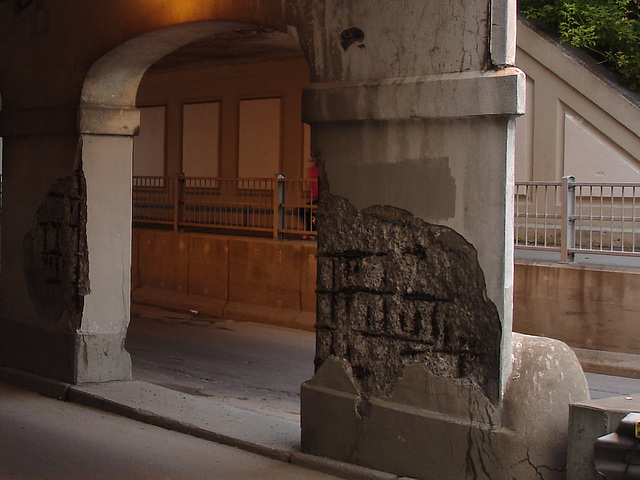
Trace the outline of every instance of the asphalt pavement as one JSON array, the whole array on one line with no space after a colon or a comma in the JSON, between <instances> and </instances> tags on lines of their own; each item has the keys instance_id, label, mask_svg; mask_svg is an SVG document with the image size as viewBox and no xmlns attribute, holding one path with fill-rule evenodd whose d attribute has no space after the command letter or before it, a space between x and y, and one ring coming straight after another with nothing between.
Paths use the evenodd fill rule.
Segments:
<instances>
[{"instance_id":1,"label":"asphalt pavement","mask_svg":"<svg viewBox=\"0 0 640 480\"><path fill-rule=\"evenodd\" d=\"M299 386L313 375L315 337L313 333L247 322L235 322L134 304L126 346L132 356L134 381L83 385L66 385L0 368L1 378L71 402L63 402L0 383L0 478L167 479L179 478L248 479L298 479L333 478L397 480L397 476L300 453ZM593 399L636 394L640 392L640 380L588 373L587 377Z\"/></svg>"},{"instance_id":2,"label":"asphalt pavement","mask_svg":"<svg viewBox=\"0 0 640 480\"><path fill-rule=\"evenodd\" d=\"M81 479L85 480L102 479L178 479L182 480L205 479L245 480L249 479L282 480L325 480L338 478L261 455L165 429L85 406L56 400L26 390L0 383L0 479L45 479L58 480Z\"/></svg>"},{"instance_id":3,"label":"asphalt pavement","mask_svg":"<svg viewBox=\"0 0 640 480\"><path fill-rule=\"evenodd\" d=\"M314 371L315 333L258 323L232 321L137 304L132 307L132 316L125 346L132 356L134 380L143 381L200 397L209 397L239 408L271 415L299 422L299 389L301 384L312 377Z\"/></svg>"},{"instance_id":4,"label":"asphalt pavement","mask_svg":"<svg viewBox=\"0 0 640 480\"><path fill-rule=\"evenodd\" d=\"M618 396L632 396L636 394L640 394L640 379L590 373L585 373L588 382L592 400L596 400L606 398Z\"/></svg>"},{"instance_id":5,"label":"asphalt pavement","mask_svg":"<svg viewBox=\"0 0 640 480\"><path fill-rule=\"evenodd\" d=\"M193 395L214 398L240 408L277 416L288 420L299 421L299 385L312 377L315 346L315 333L249 322L241 322L210 318L193 313L182 313L156 307L136 304L132 306L132 317L125 346L132 356L134 379L162 386ZM640 379L590 373L586 373L592 399L596 399L640 393Z\"/></svg>"}]
</instances>

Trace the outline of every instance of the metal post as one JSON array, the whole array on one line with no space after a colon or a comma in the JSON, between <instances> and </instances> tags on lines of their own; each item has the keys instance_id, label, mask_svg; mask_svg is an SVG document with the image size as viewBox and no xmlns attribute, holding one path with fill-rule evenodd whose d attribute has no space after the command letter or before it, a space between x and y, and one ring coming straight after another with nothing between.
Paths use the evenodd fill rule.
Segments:
<instances>
[{"instance_id":1,"label":"metal post","mask_svg":"<svg viewBox=\"0 0 640 480\"><path fill-rule=\"evenodd\" d=\"M284 207L284 200L285 192L284 175L280 174L276 174L274 179L273 198L273 204L272 208L273 214L273 238L277 240L283 239L283 235L281 231L284 227L284 220L285 216Z\"/></svg>"},{"instance_id":2,"label":"metal post","mask_svg":"<svg viewBox=\"0 0 640 480\"><path fill-rule=\"evenodd\" d=\"M562 198L561 223L562 228L561 241L561 263L571 263L574 259L574 253L570 253L569 250L575 248L575 217L575 177L571 176L563 176L561 183L561 194Z\"/></svg>"},{"instance_id":3,"label":"metal post","mask_svg":"<svg viewBox=\"0 0 640 480\"><path fill-rule=\"evenodd\" d=\"M181 172L174 177L174 231L178 231L182 220L182 211L184 188L184 173Z\"/></svg>"}]
</instances>

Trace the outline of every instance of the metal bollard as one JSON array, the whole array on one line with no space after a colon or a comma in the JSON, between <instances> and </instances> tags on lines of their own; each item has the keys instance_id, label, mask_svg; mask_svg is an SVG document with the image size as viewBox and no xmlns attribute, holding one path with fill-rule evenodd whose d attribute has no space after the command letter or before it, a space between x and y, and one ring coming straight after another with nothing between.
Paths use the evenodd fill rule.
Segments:
<instances>
[{"instance_id":1,"label":"metal bollard","mask_svg":"<svg viewBox=\"0 0 640 480\"><path fill-rule=\"evenodd\" d=\"M608 479L616 479L625 480L640 479L640 413L630 413L623 418L616 429L615 432L598 438L594 446L594 464L597 471Z\"/></svg>"}]
</instances>

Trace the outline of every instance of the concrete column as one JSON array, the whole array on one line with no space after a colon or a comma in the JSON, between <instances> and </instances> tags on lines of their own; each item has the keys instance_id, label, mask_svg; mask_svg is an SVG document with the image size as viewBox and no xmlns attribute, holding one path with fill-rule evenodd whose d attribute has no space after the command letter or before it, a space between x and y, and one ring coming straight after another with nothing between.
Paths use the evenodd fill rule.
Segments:
<instances>
[{"instance_id":1,"label":"concrete column","mask_svg":"<svg viewBox=\"0 0 640 480\"><path fill-rule=\"evenodd\" d=\"M84 311L81 325L77 333L77 382L93 382L131 379L131 364L129 355L123 347L130 316L131 229L132 187L132 152L133 136L113 136L84 134L83 139L83 164L87 185L87 240L89 256L89 277L90 293L85 296Z\"/></svg>"},{"instance_id":2,"label":"concrete column","mask_svg":"<svg viewBox=\"0 0 640 480\"><path fill-rule=\"evenodd\" d=\"M195 22L191 24L176 25L152 31L118 47L97 61L89 71L85 80L79 114L79 122L82 135L82 167L86 182L88 273L88 287L81 322L76 332L75 353L75 382L92 382L131 378L131 364L129 355L123 348L129 320L130 303L132 167L133 137L139 129L140 117L135 102L139 84L146 70L157 60L177 49L201 38L247 25L233 22Z\"/></svg>"},{"instance_id":3,"label":"concrete column","mask_svg":"<svg viewBox=\"0 0 640 480\"><path fill-rule=\"evenodd\" d=\"M301 41L312 61L311 84L304 93L303 120L312 125L312 149L318 153L321 175L318 220L318 285L316 375L301 387L302 450L421 479L462 478L563 478L568 402L588 395L584 377L574 354L564 345L534 338L512 337L513 253L513 197L515 117L524 113L525 76L512 66L515 55L515 2L509 0L430 2L332 0L298 3L296 13Z\"/></svg>"},{"instance_id":4,"label":"concrete column","mask_svg":"<svg viewBox=\"0 0 640 480\"><path fill-rule=\"evenodd\" d=\"M510 68L496 72L455 74L362 82L313 84L305 92L304 120L312 124L314 149L320 152L326 181L325 193L347 199L359 211L375 205L388 205L406 210L429 224L449 227L467 240L475 250L488 296L496 308L501 334L484 342L495 342L500 358L496 370L494 398L500 399L511 368L511 341L513 274L512 205L515 116L523 112L525 76L517 69ZM372 236L375 232L367 231L357 235Z\"/></svg>"}]
</instances>

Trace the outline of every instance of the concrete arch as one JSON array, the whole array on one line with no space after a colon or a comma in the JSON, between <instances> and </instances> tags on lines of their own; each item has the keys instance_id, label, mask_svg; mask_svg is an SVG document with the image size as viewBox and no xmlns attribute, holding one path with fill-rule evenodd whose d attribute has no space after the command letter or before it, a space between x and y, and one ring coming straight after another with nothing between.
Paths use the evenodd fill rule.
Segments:
<instances>
[{"instance_id":1,"label":"concrete arch","mask_svg":"<svg viewBox=\"0 0 640 480\"><path fill-rule=\"evenodd\" d=\"M201 21L164 27L136 37L111 51L94 63L86 76L82 91L79 122L81 134L134 134L138 126L139 118L135 109L135 100L139 84L146 70L157 61L172 52L195 41L221 33L241 30L256 29L256 25L224 21Z\"/></svg>"},{"instance_id":2,"label":"concrete arch","mask_svg":"<svg viewBox=\"0 0 640 480\"><path fill-rule=\"evenodd\" d=\"M130 314L131 222L131 186L133 139L139 128L139 112L135 106L138 87L145 72L157 61L183 47L222 34L233 37L233 31L240 36L254 34L251 45L258 48L276 47L296 49L296 55L301 55L297 42L286 33L263 29L254 25L225 21L203 21L164 27L141 35L121 45L99 59L89 70L84 83L79 111L79 123L82 145L82 162L87 188L87 238L89 257L89 278L91 293L86 296L76 355L77 361L77 382L93 382L131 378L131 360L123 346ZM207 49L198 49L195 55L207 55Z\"/></svg>"}]
</instances>

